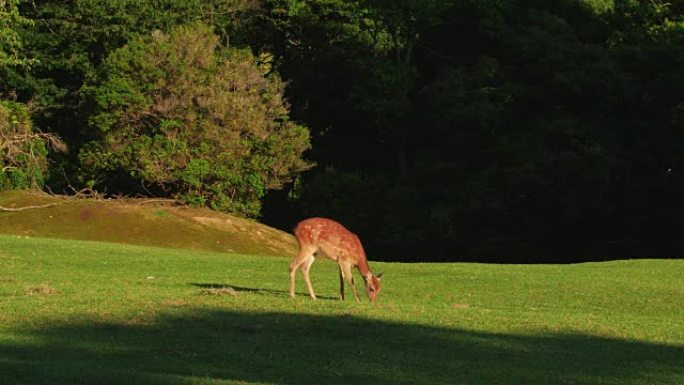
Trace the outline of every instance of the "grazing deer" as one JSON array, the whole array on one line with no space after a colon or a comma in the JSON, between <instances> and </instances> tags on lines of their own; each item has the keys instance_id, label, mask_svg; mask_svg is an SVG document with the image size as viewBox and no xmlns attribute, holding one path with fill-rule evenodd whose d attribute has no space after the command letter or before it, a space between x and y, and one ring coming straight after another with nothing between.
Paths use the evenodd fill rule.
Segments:
<instances>
[{"instance_id":1,"label":"grazing deer","mask_svg":"<svg viewBox=\"0 0 684 385\"><path fill-rule=\"evenodd\" d=\"M359 295L355 287L352 272L352 267L356 266L364 280L366 292L373 303L380 291L380 280L382 273L376 276L370 271L365 252L358 237L340 224L332 220L323 218L311 218L302 221L297 225L294 232L299 244L299 252L292 260L289 266L290 276L290 296L295 298L295 275L297 268L301 268L304 279L307 285L310 297L316 301L316 297L309 276L309 270L315 259L315 253L320 252L330 259L336 260L339 266L340 278L340 299L344 300L344 280L349 283L357 302L360 302Z\"/></svg>"}]
</instances>

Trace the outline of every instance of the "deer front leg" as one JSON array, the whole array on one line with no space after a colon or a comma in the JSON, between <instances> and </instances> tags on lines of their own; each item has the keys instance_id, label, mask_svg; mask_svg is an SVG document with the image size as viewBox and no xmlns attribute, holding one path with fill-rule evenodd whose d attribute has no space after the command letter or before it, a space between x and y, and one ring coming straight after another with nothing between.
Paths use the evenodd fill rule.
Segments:
<instances>
[{"instance_id":1,"label":"deer front leg","mask_svg":"<svg viewBox=\"0 0 684 385\"><path fill-rule=\"evenodd\" d=\"M339 272L340 290L340 299L343 300L344 300L344 278L343 271L341 266L339 266Z\"/></svg>"},{"instance_id":2,"label":"deer front leg","mask_svg":"<svg viewBox=\"0 0 684 385\"><path fill-rule=\"evenodd\" d=\"M360 298L358 293L355 287L352 271L352 267L351 264L342 264L344 265L340 265L342 273L344 277L344 278L349 284L355 297L357 303L360 303Z\"/></svg>"}]
</instances>

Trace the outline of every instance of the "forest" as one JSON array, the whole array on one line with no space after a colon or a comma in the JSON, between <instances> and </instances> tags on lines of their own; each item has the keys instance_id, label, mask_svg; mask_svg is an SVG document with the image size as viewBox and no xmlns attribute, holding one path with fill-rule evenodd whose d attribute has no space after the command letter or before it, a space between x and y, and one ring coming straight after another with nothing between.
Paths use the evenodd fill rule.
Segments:
<instances>
[{"instance_id":1,"label":"forest","mask_svg":"<svg viewBox=\"0 0 684 385\"><path fill-rule=\"evenodd\" d=\"M105 196L160 197L255 219L289 232L304 217L323 216L336 219L360 236L371 260L561 263L628 258L679 258L684 251L684 96L684 0L31 0L0 0L0 190L37 189L63 195L88 188Z\"/></svg>"}]
</instances>

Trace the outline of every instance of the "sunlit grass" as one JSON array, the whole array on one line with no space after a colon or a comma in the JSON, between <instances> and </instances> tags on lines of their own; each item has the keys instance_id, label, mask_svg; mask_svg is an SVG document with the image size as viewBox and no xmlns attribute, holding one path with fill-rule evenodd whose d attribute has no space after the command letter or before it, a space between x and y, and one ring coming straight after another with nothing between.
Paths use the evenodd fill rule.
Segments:
<instances>
[{"instance_id":1,"label":"sunlit grass","mask_svg":"<svg viewBox=\"0 0 684 385\"><path fill-rule=\"evenodd\" d=\"M640 260L566 265L399 264L370 262L374 272L386 272L378 304L337 300L338 274L334 262L316 261L311 274L319 301L311 302L298 275L298 298L288 298L288 259L140 247L127 245L0 236L0 384L146 383L195 384L554 384L684 384L684 260Z\"/></svg>"}]
</instances>

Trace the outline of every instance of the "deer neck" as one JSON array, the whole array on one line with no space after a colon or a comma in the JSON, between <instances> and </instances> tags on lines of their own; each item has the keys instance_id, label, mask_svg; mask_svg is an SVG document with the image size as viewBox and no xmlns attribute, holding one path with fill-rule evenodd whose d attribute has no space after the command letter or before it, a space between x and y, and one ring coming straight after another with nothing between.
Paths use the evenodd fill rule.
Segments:
<instances>
[{"instance_id":1,"label":"deer neck","mask_svg":"<svg viewBox=\"0 0 684 385\"><path fill-rule=\"evenodd\" d=\"M369 279L372 275L372 274L370 270L369 265L366 259L364 258L360 258L357 265L357 269L358 269L360 274L366 279Z\"/></svg>"}]
</instances>

